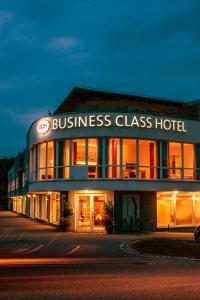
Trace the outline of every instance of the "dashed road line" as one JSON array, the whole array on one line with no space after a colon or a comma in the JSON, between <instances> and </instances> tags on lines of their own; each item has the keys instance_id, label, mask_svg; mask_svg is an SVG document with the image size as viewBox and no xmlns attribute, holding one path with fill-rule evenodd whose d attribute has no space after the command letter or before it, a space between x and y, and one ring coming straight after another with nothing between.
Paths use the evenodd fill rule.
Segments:
<instances>
[{"instance_id":1,"label":"dashed road line","mask_svg":"<svg viewBox=\"0 0 200 300\"><path fill-rule=\"evenodd\" d=\"M77 251L79 248L80 250L80 245L77 246L71 250L66 253L65 255L70 255Z\"/></svg>"},{"instance_id":2,"label":"dashed road line","mask_svg":"<svg viewBox=\"0 0 200 300\"><path fill-rule=\"evenodd\" d=\"M45 246L42 244L33 249L25 253L29 254L32 253L33 253L39 250L43 247Z\"/></svg>"}]
</instances>

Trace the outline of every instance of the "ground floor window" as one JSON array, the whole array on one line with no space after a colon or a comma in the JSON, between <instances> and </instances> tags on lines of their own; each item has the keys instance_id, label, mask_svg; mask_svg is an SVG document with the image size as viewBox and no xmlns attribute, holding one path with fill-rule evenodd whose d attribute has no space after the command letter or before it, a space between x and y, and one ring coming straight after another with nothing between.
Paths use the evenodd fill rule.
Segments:
<instances>
[{"instance_id":1,"label":"ground floor window","mask_svg":"<svg viewBox=\"0 0 200 300\"><path fill-rule=\"evenodd\" d=\"M172 192L161 192L157 193L157 227L178 226L194 226L200 223L200 193L196 192L179 192L176 191Z\"/></svg>"}]
</instances>

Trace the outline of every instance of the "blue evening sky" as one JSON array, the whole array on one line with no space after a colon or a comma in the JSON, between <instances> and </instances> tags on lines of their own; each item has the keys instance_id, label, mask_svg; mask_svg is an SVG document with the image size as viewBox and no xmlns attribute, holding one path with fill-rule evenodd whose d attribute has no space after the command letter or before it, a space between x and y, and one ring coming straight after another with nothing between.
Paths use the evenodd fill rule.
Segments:
<instances>
[{"instance_id":1,"label":"blue evening sky","mask_svg":"<svg viewBox=\"0 0 200 300\"><path fill-rule=\"evenodd\" d=\"M53 0L0 0L0 157L15 155L25 147L25 135L31 123L34 119L47 114L49 110L53 111L74 86L82 86L171 98L185 101L200 98L200 0Z\"/></svg>"}]
</instances>

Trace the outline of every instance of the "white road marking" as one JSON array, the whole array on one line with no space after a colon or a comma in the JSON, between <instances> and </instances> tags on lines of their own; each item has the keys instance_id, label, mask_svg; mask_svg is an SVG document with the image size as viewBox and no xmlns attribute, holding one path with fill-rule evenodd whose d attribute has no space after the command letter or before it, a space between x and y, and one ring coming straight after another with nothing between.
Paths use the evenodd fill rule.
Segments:
<instances>
[{"instance_id":1,"label":"white road marking","mask_svg":"<svg viewBox=\"0 0 200 300\"><path fill-rule=\"evenodd\" d=\"M34 246L31 244L32 245L26 244L25 245L20 248L19 248L12 252L15 253L19 253L24 252L28 250L32 247Z\"/></svg>"},{"instance_id":2,"label":"white road marking","mask_svg":"<svg viewBox=\"0 0 200 300\"><path fill-rule=\"evenodd\" d=\"M28 232L28 230L24 230L19 236L17 239L18 242L22 237L23 237L26 232Z\"/></svg>"},{"instance_id":3,"label":"white road marking","mask_svg":"<svg viewBox=\"0 0 200 300\"><path fill-rule=\"evenodd\" d=\"M37 247L27 252L28 254L31 253L35 252L42 248L43 247L45 246L42 244Z\"/></svg>"},{"instance_id":4,"label":"white road marking","mask_svg":"<svg viewBox=\"0 0 200 300\"><path fill-rule=\"evenodd\" d=\"M80 245L77 246L73 249L67 252L65 255L70 255L77 251L80 247Z\"/></svg>"}]
</instances>

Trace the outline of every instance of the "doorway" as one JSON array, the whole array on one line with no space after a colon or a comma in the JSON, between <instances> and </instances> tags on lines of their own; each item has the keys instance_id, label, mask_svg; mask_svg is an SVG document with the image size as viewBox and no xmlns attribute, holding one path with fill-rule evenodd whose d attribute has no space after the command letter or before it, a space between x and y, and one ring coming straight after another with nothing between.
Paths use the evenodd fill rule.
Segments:
<instances>
[{"instance_id":1,"label":"doorway","mask_svg":"<svg viewBox=\"0 0 200 300\"><path fill-rule=\"evenodd\" d=\"M103 221L105 213L105 207L106 195L102 194L78 194L76 195L77 211L77 231L88 232L99 232L104 230L103 225Z\"/></svg>"}]
</instances>

